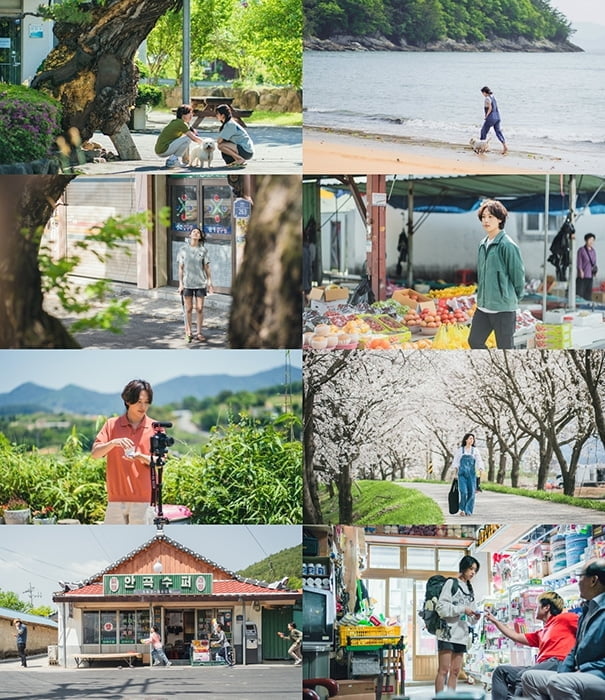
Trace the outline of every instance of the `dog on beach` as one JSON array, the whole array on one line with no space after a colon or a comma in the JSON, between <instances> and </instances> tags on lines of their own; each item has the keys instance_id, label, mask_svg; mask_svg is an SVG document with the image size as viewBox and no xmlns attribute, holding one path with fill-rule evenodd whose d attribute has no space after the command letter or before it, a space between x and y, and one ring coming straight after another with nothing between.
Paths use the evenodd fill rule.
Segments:
<instances>
[{"instance_id":1,"label":"dog on beach","mask_svg":"<svg viewBox=\"0 0 605 700\"><path fill-rule=\"evenodd\" d=\"M486 139L479 139L472 137L469 142L474 152L480 154L486 153L489 149L489 141L491 140L491 136Z\"/></svg>"},{"instance_id":2,"label":"dog on beach","mask_svg":"<svg viewBox=\"0 0 605 700\"><path fill-rule=\"evenodd\" d=\"M209 169L212 162L216 144L214 140L210 138L204 138L201 143L194 143L190 146L189 153L189 163L190 167L202 168L206 167L205 163Z\"/></svg>"}]
</instances>

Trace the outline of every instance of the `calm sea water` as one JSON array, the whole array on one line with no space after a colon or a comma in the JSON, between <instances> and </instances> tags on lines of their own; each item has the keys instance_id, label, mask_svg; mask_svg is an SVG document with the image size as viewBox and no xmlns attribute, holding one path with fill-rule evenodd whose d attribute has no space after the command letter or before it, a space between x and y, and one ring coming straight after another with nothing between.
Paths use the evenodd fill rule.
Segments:
<instances>
[{"instance_id":1,"label":"calm sea water","mask_svg":"<svg viewBox=\"0 0 605 700\"><path fill-rule=\"evenodd\" d=\"M465 143L480 130L483 116L483 99L479 88L488 85L498 101L505 137L517 147L530 148L534 146L576 148L583 151L601 150L605 145L605 53L574 53L552 54L504 53L312 52L304 53L304 121L306 125L349 129L451 143Z\"/></svg>"}]
</instances>

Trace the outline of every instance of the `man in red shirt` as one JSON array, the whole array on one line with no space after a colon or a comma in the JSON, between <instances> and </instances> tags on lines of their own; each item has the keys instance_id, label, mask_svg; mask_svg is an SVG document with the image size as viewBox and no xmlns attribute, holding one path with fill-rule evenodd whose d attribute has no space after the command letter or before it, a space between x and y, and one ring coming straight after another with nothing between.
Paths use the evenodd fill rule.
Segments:
<instances>
[{"instance_id":1,"label":"man in red shirt","mask_svg":"<svg viewBox=\"0 0 605 700\"><path fill-rule=\"evenodd\" d=\"M544 627L536 632L520 633L499 620L491 613L485 613L485 619L494 624L500 632L510 639L519 644L538 648L536 664L532 666L499 665L492 674L492 700L506 700L516 695L515 690L521 686L521 676L527 669L556 670L560 660L564 659L575 644L578 621L578 615L564 611L564 601L556 592L548 591L539 595L536 619L544 623Z\"/></svg>"},{"instance_id":2,"label":"man in red shirt","mask_svg":"<svg viewBox=\"0 0 605 700\"><path fill-rule=\"evenodd\" d=\"M149 469L150 459L150 439L154 433L152 426L153 420L146 415L153 398L153 392L150 384L144 380L132 380L125 387L121 395L127 411L123 415L109 419L97 435L92 450L92 458L107 458L106 482L108 495L108 503L105 515L105 524L152 524L155 514L154 510L150 507L151 495L151 481Z\"/></svg>"}]
</instances>

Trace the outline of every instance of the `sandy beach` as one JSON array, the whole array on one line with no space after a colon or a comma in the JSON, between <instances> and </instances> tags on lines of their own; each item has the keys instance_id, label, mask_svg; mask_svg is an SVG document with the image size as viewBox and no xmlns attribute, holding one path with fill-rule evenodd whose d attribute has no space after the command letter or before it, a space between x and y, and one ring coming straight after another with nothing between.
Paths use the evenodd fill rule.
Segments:
<instances>
[{"instance_id":1,"label":"sandy beach","mask_svg":"<svg viewBox=\"0 0 605 700\"><path fill-rule=\"evenodd\" d=\"M327 174L334 173L357 174L443 174L584 173L600 173L603 168L603 154L597 151L593 153L561 152L556 156L538 151L526 152L515 149L514 143L509 143L509 152L505 155L501 154L500 144L493 145L493 150L485 154L475 154L468 144L447 144L431 141L418 142L410 139L341 131L306 126L303 133L303 158L305 174Z\"/></svg>"}]
</instances>

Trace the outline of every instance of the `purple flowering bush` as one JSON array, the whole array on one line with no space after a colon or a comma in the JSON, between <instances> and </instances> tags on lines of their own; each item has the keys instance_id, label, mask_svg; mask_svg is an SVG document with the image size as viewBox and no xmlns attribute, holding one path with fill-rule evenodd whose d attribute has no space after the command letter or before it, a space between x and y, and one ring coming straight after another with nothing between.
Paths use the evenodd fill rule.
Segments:
<instances>
[{"instance_id":1,"label":"purple flowering bush","mask_svg":"<svg viewBox=\"0 0 605 700\"><path fill-rule=\"evenodd\" d=\"M36 90L21 86L0 83L0 163L8 164L33 161L50 157L56 137L61 133L61 103Z\"/></svg>"}]
</instances>

